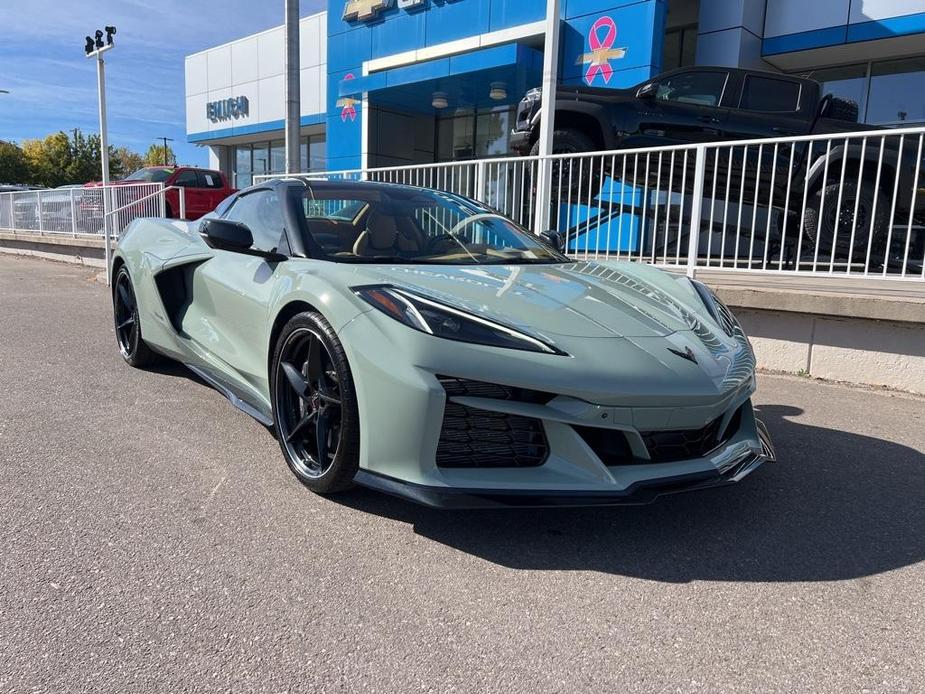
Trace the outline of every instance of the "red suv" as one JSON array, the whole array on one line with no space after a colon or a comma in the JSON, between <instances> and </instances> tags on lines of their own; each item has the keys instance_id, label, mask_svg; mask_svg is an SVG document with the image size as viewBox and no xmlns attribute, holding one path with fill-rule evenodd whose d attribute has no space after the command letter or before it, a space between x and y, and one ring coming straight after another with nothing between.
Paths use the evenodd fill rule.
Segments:
<instances>
[{"instance_id":1,"label":"red suv","mask_svg":"<svg viewBox=\"0 0 925 694\"><path fill-rule=\"evenodd\" d=\"M112 186L117 186L147 183L162 183L166 188L181 187L185 189L186 220L195 220L214 210L221 201L236 191L228 183L224 175L218 171L186 167L155 166L141 169L122 180L112 182ZM180 194L177 189L166 191L167 217L180 218ZM97 187L103 185L95 182L87 184L87 187Z\"/></svg>"}]
</instances>

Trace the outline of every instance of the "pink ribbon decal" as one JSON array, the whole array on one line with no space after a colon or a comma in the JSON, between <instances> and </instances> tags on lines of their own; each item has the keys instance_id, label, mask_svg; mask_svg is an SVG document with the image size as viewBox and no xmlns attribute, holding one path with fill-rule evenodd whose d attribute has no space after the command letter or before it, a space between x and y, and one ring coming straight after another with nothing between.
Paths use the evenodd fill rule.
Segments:
<instances>
[{"instance_id":1,"label":"pink ribbon decal","mask_svg":"<svg viewBox=\"0 0 925 694\"><path fill-rule=\"evenodd\" d=\"M353 123L357 117L357 111L356 106L357 100L351 97L342 97L336 104L342 108L341 116L342 122L346 123L348 119ZM348 73L343 80L344 82L355 79L355 77L352 73Z\"/></svg>"},{"instance_id":2,"label":"pink ribbon decal","mask_svg":"<svg viewBox=\"0 0 925 694\"><path fill-rule=\"evenodd\" d=\"M613 19L607 15L598 19L592 26L588 37L591 50L591 60L585 76L586 82L590 85L598 74L602 75L605 83L609 83L614 71L610 63L611 54L617 35L617 28ZM600 37L603 31L603 38Z\"/></svg>"}]
</instances>

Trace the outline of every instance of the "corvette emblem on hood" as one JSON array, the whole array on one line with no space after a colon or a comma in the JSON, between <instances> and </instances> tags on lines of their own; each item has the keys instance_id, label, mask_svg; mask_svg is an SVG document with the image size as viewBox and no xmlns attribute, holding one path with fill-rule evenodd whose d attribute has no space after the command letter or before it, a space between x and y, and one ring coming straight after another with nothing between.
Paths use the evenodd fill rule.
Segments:
<instances>
[{"instance_id":1,"label":"corvette emblem on hood","mask_svg":"<svg viewBox=\"0 0 925 694\"><path fill-rule=\"evenodd\" d=\"M694 363L694 364L698 364L697 358L691 348L688 346L683 352L672 348L668 348L668 351L678 356Z\"/></svg>"}]
</instances>

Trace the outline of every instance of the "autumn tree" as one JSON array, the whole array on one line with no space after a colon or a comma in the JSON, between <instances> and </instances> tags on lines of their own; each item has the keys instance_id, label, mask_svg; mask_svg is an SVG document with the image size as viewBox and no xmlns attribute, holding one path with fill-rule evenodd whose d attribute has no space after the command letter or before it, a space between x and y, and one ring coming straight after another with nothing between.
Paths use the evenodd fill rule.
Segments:
<instances>
[{"instance_id":1,"label":"autumn tree","mask_svg":"<svg viewBox=\"0 0 925 694\"><path fill-rule=\"evenodd\" d=\"M121 171L121 177L129 175L145 166L145 158L141 155L125 147L119 147L112 151L111 166L118 164L118 166Z\"/></svg>"},{"instance_id":2,"label":"autumn tree","mask_svg":"<svg viewBox=\"0 0 925 694\"><path fill-rule=\"evenodd\" d=\"M14 143L0 141L0 183L15 184L23 184L29 182L29 169L28 164L22 149Z\"/></svg>"},{"instance_id":3,"label":"autumn tree","mask_svg":"<svg viewBox=\"0 0 925 694\"><path fill-rule=\"evenodd\" d=\"M146 166L151 166L176 165L176 157L173 149L169 146L165 147L161 145L152 144L149 148L145 156L144 162Z\"/></svg>"}]
</instances>

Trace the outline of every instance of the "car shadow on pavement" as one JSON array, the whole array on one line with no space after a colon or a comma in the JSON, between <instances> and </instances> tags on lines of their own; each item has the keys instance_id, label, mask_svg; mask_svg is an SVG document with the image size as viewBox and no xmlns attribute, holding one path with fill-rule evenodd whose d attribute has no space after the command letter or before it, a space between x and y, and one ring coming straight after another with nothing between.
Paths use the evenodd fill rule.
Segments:
<instances>
[{"instance_id":1,"label":"car shadow on pavement","mask_svg":"<svg viewBox=\"0 0 925 694\"><path fill-rule=\"evenodd\" d=\"M759 410L771 432L781 462L765 465L739 484L707 491L664 497L648 506L601 509L560 509L469 511L436 511L366 490L338 497L338 501L352 508L410 523L417 534L503 566L518 569L589 570L668 582L686 582L696 580L781 582L841 580L873 575L925 560L925 454L910 447L867 436L794 422L803 410L786 406L765 406Z\"/></svg>"}]
</instances>

